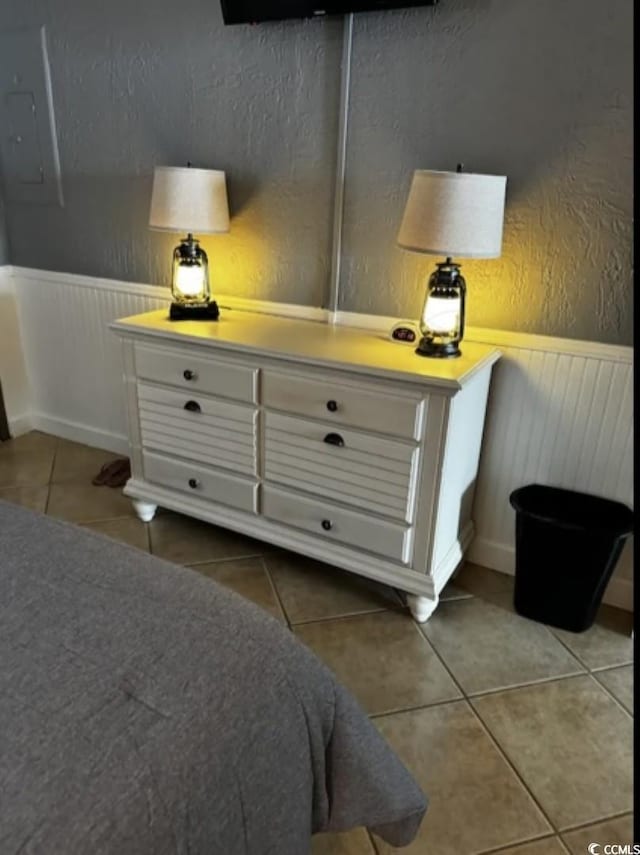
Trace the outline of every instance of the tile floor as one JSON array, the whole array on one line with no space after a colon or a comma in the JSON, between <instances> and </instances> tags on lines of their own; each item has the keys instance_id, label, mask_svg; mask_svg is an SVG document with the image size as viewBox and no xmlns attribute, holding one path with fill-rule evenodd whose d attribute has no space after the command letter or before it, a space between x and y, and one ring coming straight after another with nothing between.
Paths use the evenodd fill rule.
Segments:
<instances>
[{"instance_id":1,"label":"tile floor","mask_svg":"<svg viewBox=\"0 0 640 855\"><path fill-rule=\"evenodd\" d=\"M151 524L139 523L122 491L89 483L102 465L115 455L34 432L0 445L0 497L78 524L164 558L187 565L261 605L318 654L349 687L430 796L430 808L417 840L403 852L419 855L471 855L476 852L509 855L582 855L590 842L624 844L632 841L632 616L603 605L597 624L584 635L554 630L515 615L512 606L512 578L466 563L445 591L439 609L424 627L414 623L394 590L170 512L160 512ZM361 828L349 833L314 837L313 855L381 855L393 851Z\"/></svg>"}]
</instances>

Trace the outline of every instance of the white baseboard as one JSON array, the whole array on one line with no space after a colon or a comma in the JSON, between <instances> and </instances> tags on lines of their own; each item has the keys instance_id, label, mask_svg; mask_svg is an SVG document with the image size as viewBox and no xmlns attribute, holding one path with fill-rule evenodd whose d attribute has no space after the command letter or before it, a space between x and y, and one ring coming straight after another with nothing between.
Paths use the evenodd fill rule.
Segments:
<instances>
[{"instance_id":1,"label":"white baseboard","mask_svg":"<svg viewBox=\"0 0 640 855\"><path fill-rule=\"evenodd\" d=\"M514 575L515 561L515 550L511 545L495 542L481 536L476 536L471 544L467 554L467 560L484 567L487 567L509 575Z\"/></svg>"},{"instance_id":2,"label":"white baseboard","mask_svg":"<svg viewBox=\"0 0 640 855\"><path fill-rule=\"evenodd\" d=\"M127 437L118 435L93 427L51 417L41 413L35 413L30 416L30 429L38 430L61 438L88 445L118 454L128 455L129 451Z\"/></svg>"},{"instance_id":3,"label":"white baseboard","mask_svg":"<svg viewBox=\"0 0 640 855\"><path fill-rule=\"evenodd\" d=\"M476 537L467 554L467 560L475 564L509 575L513 576L515 572L515 549L511 546L494 542L481 537ZM633 581L627 578L614 576L609 582L603 598L603 602L621 609L632 612L634 611L633 597Z\"/></svg>"},{"instance_id":4,"label":"white baseboard","mask_svg":"<svg viewBox=\"0 0 640 855\"><path fill-rule=\"evenodd\" d=\"M605 603L630 612L634 612L633 599L633 581L630 579L613 577L609 583L603 599Z\"/></svg>"},{"instance_id":5,"label":"white baseboard","mask_svg":"<svg viewBox=\"0 0 640 855\"><path fill-rule=\"evenodd\" d=\"M18 437L33 430L33 423L31 415L32 414L27 413L20 415L8 418L10 434L14 438Z\"/></svg>"}]
</instances>

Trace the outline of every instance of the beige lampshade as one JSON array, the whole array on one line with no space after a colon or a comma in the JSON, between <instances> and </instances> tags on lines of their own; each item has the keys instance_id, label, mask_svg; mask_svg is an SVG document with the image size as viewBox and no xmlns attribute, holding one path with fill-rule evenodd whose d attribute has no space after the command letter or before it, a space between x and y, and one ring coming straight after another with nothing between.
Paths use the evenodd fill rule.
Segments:
<instances>
[{"instance_id":1,"label":"beige lampshade","mask_svg":"<svg viewBox=\"0 0 640 855\"><path fill-rule=\"evenodd\" d=\"M149 221L151 229L175 232L189 232L199 234L225 233L229 231L229 216L225 172L191 167L172 167L163 166L155 168Z\"/></svg>"},{"instance_id":2,"label":"beige lampshade","mask_svg":"<svg viewBox=\"0 0 640 855\"><path fill-rule=\"evenodd\" d=\"M481 258L495 258L501 254L506 183L506 177L458 172L415 170L397 242L402 248L417 252L454 257Z\"/></svg>"}]
</instances>

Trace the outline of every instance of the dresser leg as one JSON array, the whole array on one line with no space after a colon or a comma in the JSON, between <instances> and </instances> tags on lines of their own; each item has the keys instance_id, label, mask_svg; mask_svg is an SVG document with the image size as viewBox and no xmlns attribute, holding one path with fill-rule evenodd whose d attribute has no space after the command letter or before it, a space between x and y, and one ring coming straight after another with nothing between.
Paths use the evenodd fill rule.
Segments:
<instances>
[{"instance_id":1,"label":"dresser leg","mask_svg":"<svg viewBox=\"0 0 640 855\"><path fill-rule=\"evenodd\" d=\"M414 619L419 623L425 623L431 616L438 604L439 600L437 596L433 599L422 596L407 594L407 603Z\"/></svg>"},{"instance_id":2,"label":"dresser leg","mask_svg":"<svg viewBox=\"0 0 640 855\"><path fill-rule=\"evenodd\" d=\"M155 504L136 499L132 499L132 504L137 515L140 520L146 523L152 521L157 510L157 504Z\"/></svg>"}]
</instances>

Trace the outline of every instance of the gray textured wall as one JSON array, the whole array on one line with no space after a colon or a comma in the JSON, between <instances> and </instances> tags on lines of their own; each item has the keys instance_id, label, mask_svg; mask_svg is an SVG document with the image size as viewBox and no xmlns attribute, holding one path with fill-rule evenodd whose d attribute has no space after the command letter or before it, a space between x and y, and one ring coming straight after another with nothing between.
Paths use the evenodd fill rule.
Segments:
<instances>
[{"instance_id":1,"label":"gray textured wall","mask_svg":"<svg viewBox=\"0 0 640 855\"><path fill-rule=\"evenodd\" d=\"M403 253L394 243L413 168L451 169L461 160L469 170L509 176L504 251L501 260L466 262L470 324L622 343L631 343L632 0L442 0L438 7L357 16L348 156L341 308L416 318L433 258ZM8 211L13 263L148 282L168 282L167 260L174 238L147 231L146 222L153 164L186 162L227 169L233 217L232 233L203 242L211 254L214 288L242 296L318 305L325 299L328 279L341 31L340 20L223 29L218 0L1 0L0 27L31 21L47 24L66 205L64 209L12 205Z\"/></svg>"},{"instance_id":2,"label":"gray textured wall","mask_svg":"<svg viewBox=\"0 0 640 855\"><path fill-rule=\"evenodd\" d=\"M220 291L251 297L319 305L328 281L342 20L293 22L255 27L223 28L219 0L1 0L0 27L13 28L22 23L46 23L65 200L65 208L11 204L9 214L12 260L15 264L145 282L169 283L173 236L149 231L147 225L153 165L185 163L227 170L233 222L231 234L202 240L209 253L213 286Z\"/></svg>"},{"instance_id":3,"label":"gray textured wall","mask_svg":"<svg viewBox=\"0 0 640 855\"><path fill-rule=\"evenodd\" d=\"M414 168L453 169L460 160L471 171L508 175L504 252L500 260L463 263L469 290L469 324L620 343L632 342L632 0L442 0L440 7L357 17L346 195L342 303L348 310L413 317L419 315L426 277L437 258L403 252L394 243Z\"/></svg>"}]
</instances>

